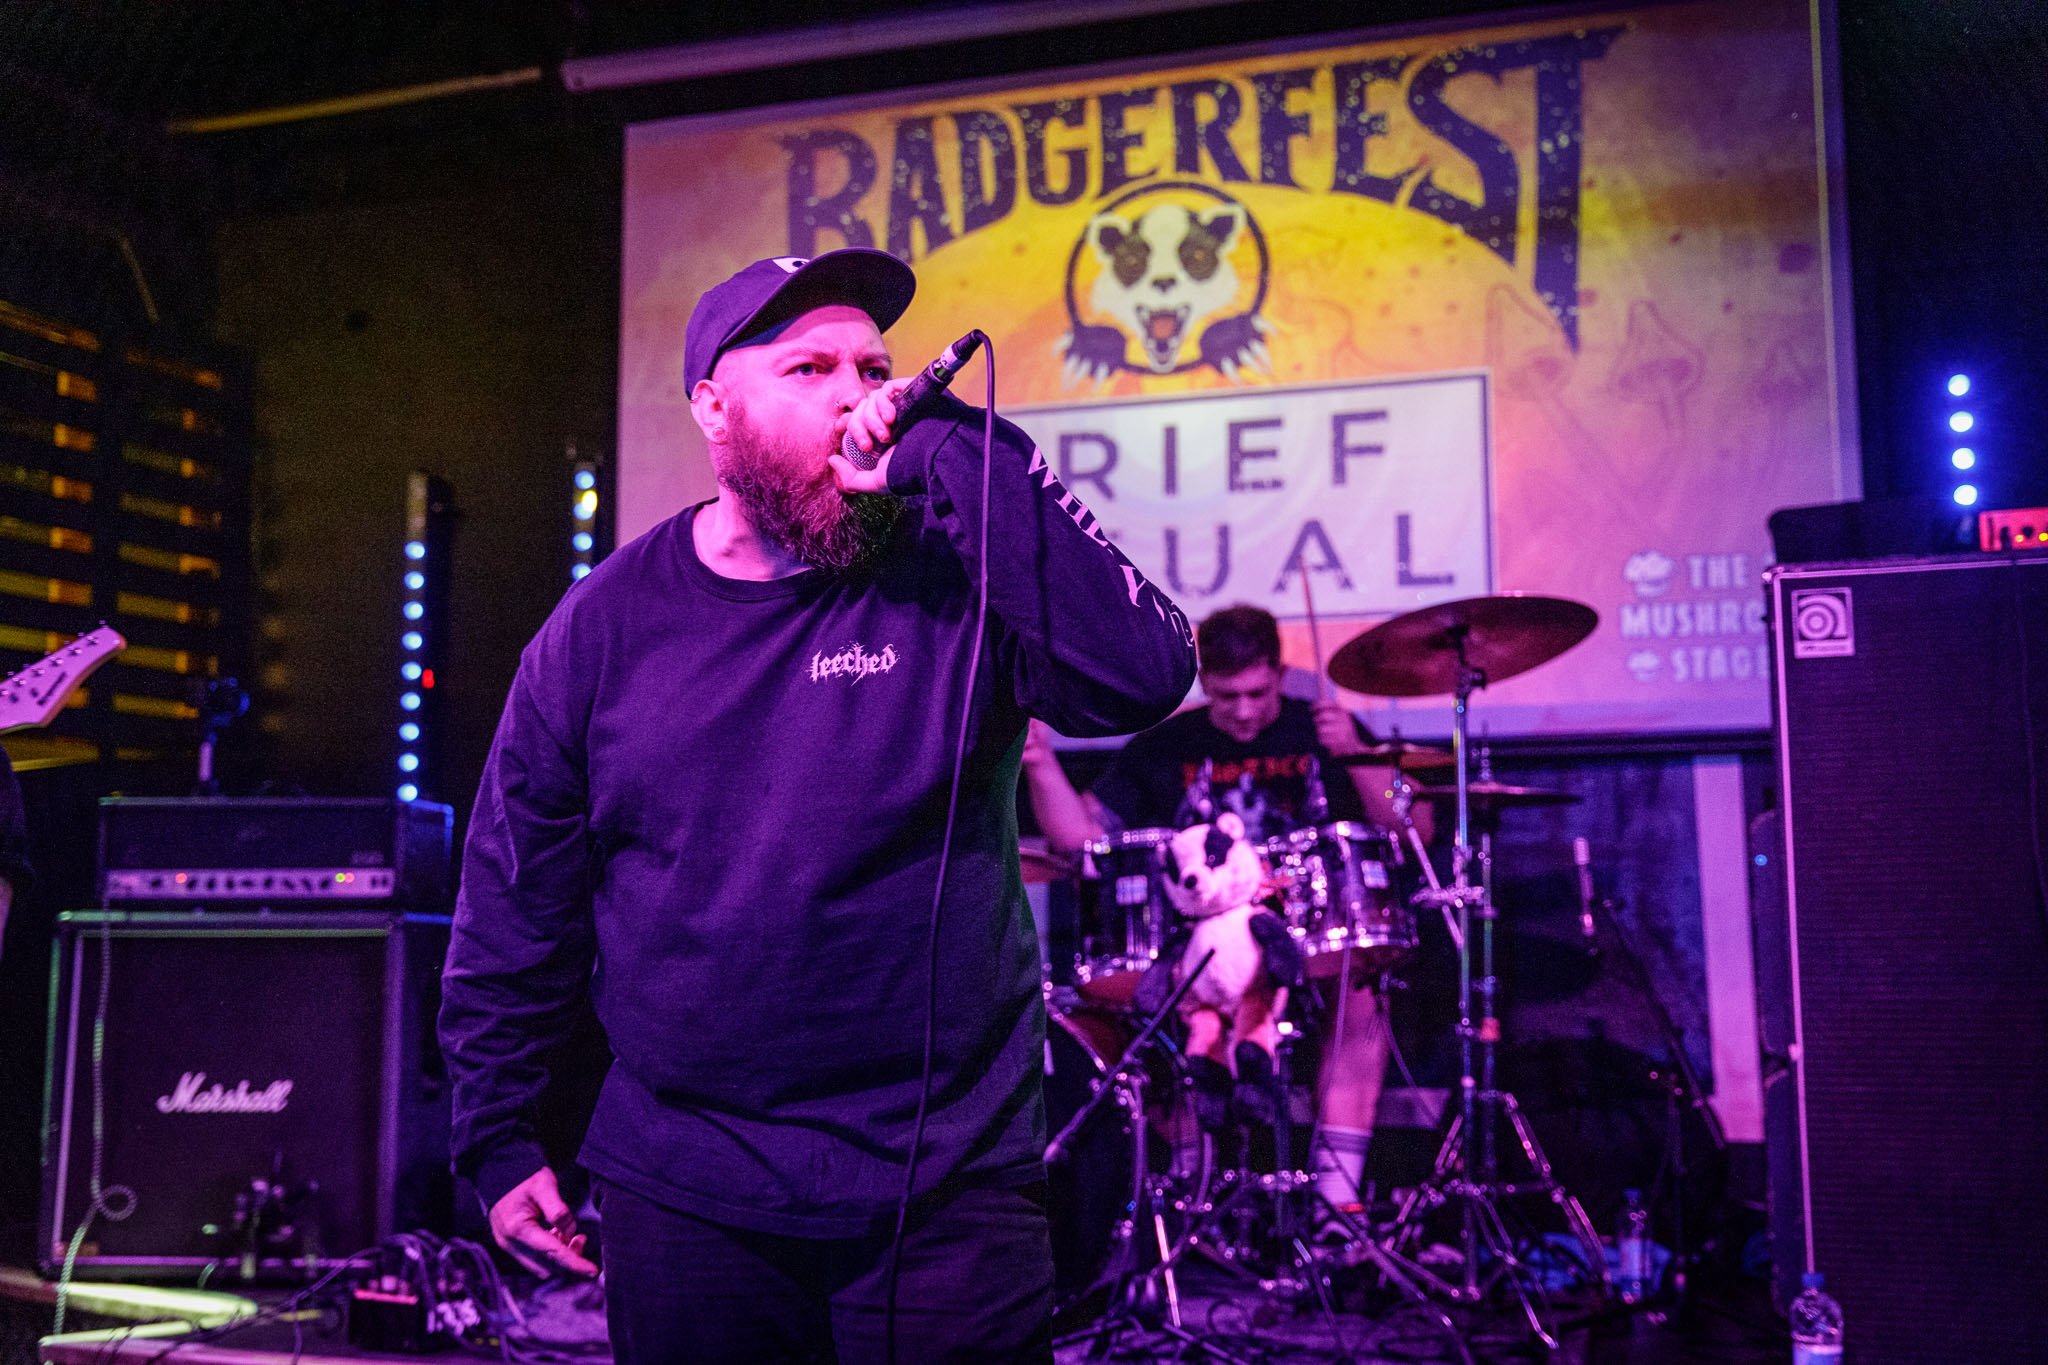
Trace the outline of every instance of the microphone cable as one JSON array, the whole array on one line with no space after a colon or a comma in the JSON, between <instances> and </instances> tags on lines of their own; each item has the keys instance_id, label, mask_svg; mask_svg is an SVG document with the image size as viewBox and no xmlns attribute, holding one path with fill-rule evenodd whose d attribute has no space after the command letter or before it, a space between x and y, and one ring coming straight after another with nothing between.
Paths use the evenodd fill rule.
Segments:
<instances>
[{"instance_id":1,"label":"microphone cable","mask_svg":"<svg viewBox=\"0 0 2048 1365\"><path fill-rule=\"evenodd\" d=\"M982 337L988 349L979 525L979 560L974 637L969 662L934 895L929 919L922 1075L911 1144L890 1246L885 1301L885 1360L891 1365L897 1361L897 1299L901 1252L928 1114L935 1060L938 935L944 889L949 868L975 691L984 643L988 601L989 517L995 396L995 357L993 343Z\"/></svg>"}]
</instances>

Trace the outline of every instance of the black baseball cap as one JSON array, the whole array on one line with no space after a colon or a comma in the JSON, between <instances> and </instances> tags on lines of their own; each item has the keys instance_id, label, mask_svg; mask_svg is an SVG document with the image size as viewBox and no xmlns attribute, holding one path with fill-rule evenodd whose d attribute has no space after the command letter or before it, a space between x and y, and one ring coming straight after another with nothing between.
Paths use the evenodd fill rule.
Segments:
<instances>
[{"instance_id":1,"label":"black baseball cap","mask_svg":"<svg viewBox=\"0 0 2048 1365\"><path fill-rule=\"evenodd\" d=\"M865 248L845 248L813 257L775 257L755 261L701 295L686 326L684 366L687 395L712 372L720 355L750 338L819 306L843 302L868 312L879 330L886 331L906 310L917 286L912 268L886 252Z\"/></svg>"}]
</instances>

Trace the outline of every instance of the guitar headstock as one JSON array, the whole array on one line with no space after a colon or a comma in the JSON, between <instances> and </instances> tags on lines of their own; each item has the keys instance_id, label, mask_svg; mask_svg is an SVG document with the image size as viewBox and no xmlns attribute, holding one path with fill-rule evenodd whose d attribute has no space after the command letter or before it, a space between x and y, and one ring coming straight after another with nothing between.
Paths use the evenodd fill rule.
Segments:
<instances>
[{"instance_id":1,"label":"guitar headstock","mask_svg":"<svg viewBox=\"0 0 2048 1365\"><path fill-rule=\"evenodd\" d=\"M127 646L124 638L111 627L103 625L62 646L40 660L0 680L0 733L46 725L62 710L68 698L95 670Z\"/></svg>"}]
</instances>

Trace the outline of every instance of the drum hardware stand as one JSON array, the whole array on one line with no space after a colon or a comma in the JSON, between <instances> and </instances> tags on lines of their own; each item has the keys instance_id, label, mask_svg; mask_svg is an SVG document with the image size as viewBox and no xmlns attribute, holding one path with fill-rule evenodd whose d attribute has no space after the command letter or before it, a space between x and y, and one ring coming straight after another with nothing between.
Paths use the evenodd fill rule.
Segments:
<instances>
[{"instance_id":1,"label":"drum hardware stand","mask_svg":"<svg viewBox=\"0 0 2048 1365\"><path fill-rule=\"evenodd\" d=\"M1293 1246L1297 1268L1313 1273L1294 1218L1293 1196L1313 1183L1308 1173L1292 1168L1292 1128L1290 1108L1292 1044L1283 1039L1275 1058L1275 1086L1280 1099L1273 1126L1276 1170L1266 1174L1251 1170L1249 1145L1241 1153L1240 1167L1220 1174L1217 1181L1230 1187L1217 1198L1213 1189L1203 1191L1204 1199L1191 1218L1179 1249L1194 1249L1218 1267L1256 1284L1262 1290L1299 1288L1279 1279L1267 1280L1248 1267L1253 1255L1252 1242L1241 1229L1233 1232L1225 1221L1240 1207L1264 1195L1270 1202L1271 1219L1252 1213L1253 1225L1263 1228L1270 1223L1273 1240Z\"/></svg>"},{"instance_id":2,"label":"drum hardware stand","mask_svg":"<svg viewBox=\"0 0 2048 1365\"><path fill-rule=\"evenodd\" d=\"M1414 799L1414 791L1404 772L1397 768L1391 793L1392 807L1417 864L1427 884L1427 892L1416 896L1414 901L1429 903L1424 899L1431 896L1443 915L1447 933L1453 945L1462 951L1464 942L1463 930L1451 903L1445 898L1445 889L1428 855L1425 843L1411 815Z\"/></svg>"},{"instance_id":3,"label":"drum hardware stand","mask_svg":"<svg viewBox=\"0 0 2048 1365\"><path fill-rule=\"evenodd\" d=\"M1384 1249L1394 1255L1420 1236L1422 1215L1450 1202L1458 1204L1461 1276L1453 1283L1411 1260L1406 1263L1420 1280L1456 1303L1479 1303L1490 1286L1481 1283L1479 1256L1482 1248L1496 1259L1533 1333L1550 1350L1560 1344L1541 1319L1497 1202L1501 1197L1541 1193L1560 1209L1571 1232L1582 1244L1603 1292L1608 1288L1603 1244L1579 1202L1562 1187L1513 1095L1496 1087L1495 1054L1501 1027L1495 1012L1494 927L1498 915L1485 885L1472 884L1470 721L1471 694L1487 685L1486 671L1472 666L1466 649L1471 628L1457 623L1446 632L1456 656L1452 742L1457 802L1451 885L1422 892L1416 899L1456 916L1459 969L1460 1108L1448 1127L1430 1177L1402 1202ZM1497 1143L1499 1120L1504 1113L1536 1178L1531 1184L1501 1181ZM1474 969L1472 931L1475 917L1479 933L1477 975Z\"/></svg>"},{"instance_id":4,"label":"drum hardware stand","mask_svg":"<svg viewBox=\"0 0 2048 1365\"><path fill-rule=\"evenodd\" d=\"M1097 1083L1089 1099L1048 1143L1044 1159L1050 1165L1064 1159L1069 1145L1113 1094L1130 1115L1134 1179L1132 1202L1113 1234L1107 1270L1075 1299L1085 1299L1099 1290L1108 1290L1108 1302L1099 1322L1060 1340L1091 1339L1090 1357L1100 1357L1126 1327L1139 1324L1154 1277L1163 1291L1165 1318L1155 1329L1235 1365L1251 1363L1204 1342L1184 1326L1174 1265L1178 1251L1170 1245L1165 1219L1170 1178L1149 1172L1149 1126L1145 1111L1146 1075L1133 1065L1213 958L1213 949L1198 960L1129 1043L1117 1061ZM1137 1266L1138 1221L1148 1220L1158 1263L1141 1271Z\"/></svg>"},{"instance_id":5,"label":"drum hardware stand","mask_svg":"<svg viewBox=\"0 0 2048 1365\"><path fill-rule=\"evenodd\" d=\"M1262 1293L1284 1293L1298 1300L1312 1291L1329 1308L1330 1270L1370 1263L1405 1300L1432 1314L1449 1336L1462 1360L1470 1365L1471 1356L1450 1317L1438 1307L1400 1258L1374 1242L1367 1229L1321 1195L1309 1171L1289 1168L1264 1175L1237 1171L1225 1175L1236 1186L1219 1200L1208 1200L1195 1214L1172 1258L1192 1249L1223 1270L1254 1284ZM1272 1236L1289 1249L1292 1267L1301 1279L1262 1278L1247 1265L1246 1249L1220 1235L1205 1240L1204 1230L1218 1227L1235 1206L1262 1195L1270 1198L1274 1210ZM1326 1210L1346 1234L1344 1242L1325 1248L1310 1247L1296 1216L1295 1197L1303 1192ZM1284 1106L1275 1123L1276 1150L1291 1161L1291 1122ZM1282 1096L1292 1093L1291 1046L1282 1044L1277 1077ZM1338 990L1352 990L1353 974L1347 963L1338 973Z\"/></svg>"}]
</instances>

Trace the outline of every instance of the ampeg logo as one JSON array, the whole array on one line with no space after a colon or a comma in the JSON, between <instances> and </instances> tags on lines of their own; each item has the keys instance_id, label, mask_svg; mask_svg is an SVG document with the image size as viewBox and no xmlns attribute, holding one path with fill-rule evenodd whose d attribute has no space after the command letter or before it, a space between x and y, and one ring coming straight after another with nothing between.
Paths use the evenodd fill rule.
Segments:
<instances>
[{"instance_id":1,"label":"ampeg logo","mask_svg":"<svg viewBox=\"0 0 2048 1365\"><path fill-rule=\"evenodd\" d=\"M1845 657L1855 654L1851 592L1848 588L1794 590L1791 595L1791 612L1793 628L1793 656L1798 658Z\"/></svg>"}]
</instances>

